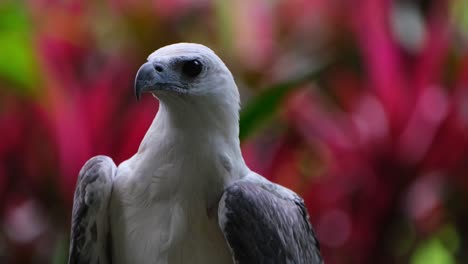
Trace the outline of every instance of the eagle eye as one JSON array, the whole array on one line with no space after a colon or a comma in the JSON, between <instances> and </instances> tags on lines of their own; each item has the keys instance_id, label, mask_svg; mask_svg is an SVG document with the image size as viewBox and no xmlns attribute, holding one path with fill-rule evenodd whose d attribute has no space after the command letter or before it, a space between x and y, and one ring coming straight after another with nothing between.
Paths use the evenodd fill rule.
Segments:
<instances>
[{"instance_id":1,"label":"eagle eye","mask_svg":"<svg viewBox=\"0 0 468 264\"><path fill-rule=\"evenodd\" d=\"M185 62L182 67L182 72L187 76L192 78L197 76L201 73L203 65L202 64L200 61L195 59L196 60L190 60Z\"/></svg>"}]
</instances>

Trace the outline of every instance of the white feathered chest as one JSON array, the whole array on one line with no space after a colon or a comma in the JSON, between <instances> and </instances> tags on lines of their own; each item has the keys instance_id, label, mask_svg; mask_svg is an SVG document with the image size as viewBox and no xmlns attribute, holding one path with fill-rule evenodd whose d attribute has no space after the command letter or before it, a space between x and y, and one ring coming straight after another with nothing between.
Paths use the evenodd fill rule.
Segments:
<instances>
[{"instance_id":1,"label":"white feathered chest","mask_svg":"<svg viewBox=\"0 0 468 264\"><path fill-rule=\"evenodd\" d=\"M119 166L113 190L111 201L111 214L112 224L111 229L112 241L116 241L112 247L114 263L206 263L207 259L212 259L214 263L232 263L232 258L223 235L218 226L216 206L225 184L224 180L230 178L229 172L223 165L223 159L221 154L202 151L205 147L197 146L193 143L185 144L172 144L168 142L163 142L158 150L144 150ZM178 146L184 146L186 151L174 149ZM194 148L198 152L191 152Z\"/></svg>"}]
</instances>

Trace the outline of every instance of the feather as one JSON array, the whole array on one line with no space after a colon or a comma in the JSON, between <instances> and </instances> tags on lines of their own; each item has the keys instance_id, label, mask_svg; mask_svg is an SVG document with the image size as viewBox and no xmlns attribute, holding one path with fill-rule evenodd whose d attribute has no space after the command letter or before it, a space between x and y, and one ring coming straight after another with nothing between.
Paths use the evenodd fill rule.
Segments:
<instances>
[{"instance_id":1,"label":"feather","mask_svg":"<svg viewBox=\"0 0 468 264\"><path fill-rule=\"evenodd\" d=\"M230 247L235 263L241 264L256 263L301 263L318 264L323 263L319 250L319 244L309 220L307 211L301 198L291 191L285 188L267 181L256 174L250 174L249 176L228 186L221 199L218 213L220 226Z\"/></svg>"},{"instance_id":2,"label":"feather","mask_svg":"<svg viewBox=\"0 0 468 264\"><path fill-rule=\"evenodd\" d=\"M110 158L103 156L98 156L88 160L80 171L74 196L71 230L70 251L68 263L73 264L95 263L106 264L110 263L109 252L110 254L108 215L108 206L112 188L113 178L116 172L116 166Z\"/></svg>"}]
</instances>

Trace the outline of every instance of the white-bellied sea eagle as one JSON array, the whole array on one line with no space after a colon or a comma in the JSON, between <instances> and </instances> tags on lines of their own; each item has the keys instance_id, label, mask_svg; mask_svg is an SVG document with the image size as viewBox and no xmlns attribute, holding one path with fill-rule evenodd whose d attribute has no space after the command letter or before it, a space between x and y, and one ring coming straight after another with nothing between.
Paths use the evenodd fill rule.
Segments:
<instances>
[{"instance_id":1,"label":"white-bellied sea eagle","mask_svg":"<svg viewBox=\"0 0 468 264\"><path fill-rule=\"evenodd\" d=\"M90 159L80 171L75 192L72 216L69 264L146 264L214 264L237 263L244 264L297 263L318 264L323 262L319 250L319 246L302 199L292 191L267 180L247 167L241 153L239 138L239 121L240 99L238 89L231 73L222 61L211 49L199 44L181 43L163 47L152 53L138 71L135 82L135 92L138 100L142 93L152 93L160 102L158 112L142 141L137 153L117 167L110 157L98 156Z\"/></svg>"}]
</instances>

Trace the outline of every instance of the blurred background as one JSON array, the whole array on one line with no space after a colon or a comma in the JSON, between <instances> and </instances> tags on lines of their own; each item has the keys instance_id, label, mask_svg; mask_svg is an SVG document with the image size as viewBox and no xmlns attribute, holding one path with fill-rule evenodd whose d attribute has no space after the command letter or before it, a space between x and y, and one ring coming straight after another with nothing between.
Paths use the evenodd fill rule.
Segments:
<instances>
[{"instance_id":1,"label":"blurred background","mask_svg":"<svg viewBox=\"0 0 468 264\"><path fill-rule=\"evenodd\" d=\"M78 171L87 159L98 154L110 155L117 164L134 154L158 108L157 100L147 95L138 105L133 95L133 77L149 53L164 45L182 41L202 43L214 49L233 72L242 95L243 107L240 123L243 153L249 166L273 181L283 184L304 196L327 263L386 263L441 264L467 263L468 249L468 1L422 0L258 0L212 0L110 0L90 1L68 0L1 0L0 8L0 263L66 263L72 198Z\"/></svg>"}]
</instances>

